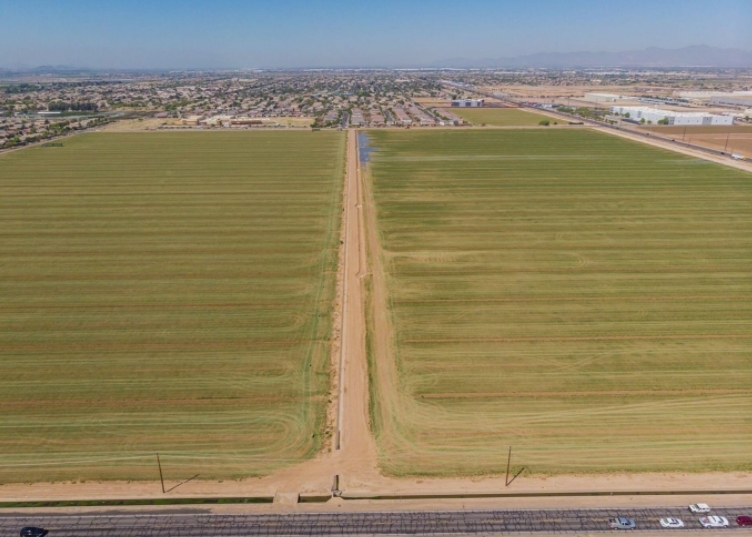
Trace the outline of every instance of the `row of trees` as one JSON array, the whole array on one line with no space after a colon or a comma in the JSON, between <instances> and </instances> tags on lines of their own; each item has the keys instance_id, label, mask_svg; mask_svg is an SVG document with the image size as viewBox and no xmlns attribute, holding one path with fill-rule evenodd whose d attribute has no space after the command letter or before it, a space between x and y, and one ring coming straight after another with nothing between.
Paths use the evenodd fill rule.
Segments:
<instances>
[{"instance_id":1,"label":"row of trees","mask_svg":"<svg viewBox=\"0 0 752 537\"><path fill-rule=\"evenodd\" d=\"M84 130L107 124L114 120L108 118L100 117L96 117L87 121L85 125L81 122L65 121L50 124L46 122L44 130L40 131L33 127L29 129L26 137L22 139L20 134L15 134L3 141L0 137L0 149L7 149L26 145L52 138L66 135L74 131Z\"/></svg>"},{"instance_id":2,"label":"row of trees","mask_svg":"<svg viewBox=\"0 0 752 537\"><path fill-rule=\"evenodd\" d=\"M59 112L73 111L94 112L98 111L98 106L94 103L86 101L84 102L76 102L54 101L49 103L48 108L49 111L61 111Z\"/></svg>"}]
</instances>

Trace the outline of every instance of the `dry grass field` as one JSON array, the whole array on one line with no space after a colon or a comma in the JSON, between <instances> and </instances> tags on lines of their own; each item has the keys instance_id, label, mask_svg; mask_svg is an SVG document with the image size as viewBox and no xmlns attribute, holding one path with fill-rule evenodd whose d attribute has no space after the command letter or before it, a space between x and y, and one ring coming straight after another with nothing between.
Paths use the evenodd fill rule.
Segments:
<instances>
[{"instance_id":1,"label":"dry grass field","mask_svg":"<svg viewBox=\"0 0 752 537\"><path fill-rule=\"evenodd\" d=\"M83 135L64 140L61 148L36 147L0 156L0 482L115 479L158 479L154 452L161 453L166 478L230 478L264 474L312 456L322 445L329 380L330 314L334 293L341 206L344 136L333 132L186 132L182 133L108 133Z\"/></svg>"},{"instance_id":2,"label":"dry grass field","mask_svg":"<svg viewBox=\"0 0 752 537\"><path fill-rule=\"evenodd\" d=\"M282 126L293 127L310 127L314 122L316 118L310 117L274 117L276 118L271 118Z\"/></svg>"},{"instance_id":3,"label":"dry grass field","mask_svg":"<svg viewBox=\"0 0 752 537\"><path fill-rule=\"evenodd\" d=\"M752 157L752 126L745 126L694 127L678 127L670 126L649 128L651 131L666 137L671 137L713 149L733 153L740 153L748 157Z\"/></svg>"},{"instance_id":4,"label":"dry grass field","mask_svg":"<svg viewBox=\"0 0 752 537\"><path fill-rule=\"evenodd\" d=\"M436 475L504 473L507 446L514 446L514 466L536 474L666 471L751 470L752 424L752 174L591 131L525 129L452 132L384 131L369 133L375 151L369 165L380 247L375 267L384 266L391 331L375 332L379 309L369 312L374 424L383 469L394 475Z\"/></svg>"},{"instance_id":5,"label":"dry grass field","mask_svg":"<svg viewBox=\"0 0 752 537\"><path fill-rule=\"evenodd\" d=\"M510 108L448 108L447 110L471 123L476 126L484 125L506 127L529 126L537 126L542 120L548 120L553 124L555 120L550 117L523 110ZM562 121L559 123L566 123L566 121Z\"/></svg>"}]
</instances>

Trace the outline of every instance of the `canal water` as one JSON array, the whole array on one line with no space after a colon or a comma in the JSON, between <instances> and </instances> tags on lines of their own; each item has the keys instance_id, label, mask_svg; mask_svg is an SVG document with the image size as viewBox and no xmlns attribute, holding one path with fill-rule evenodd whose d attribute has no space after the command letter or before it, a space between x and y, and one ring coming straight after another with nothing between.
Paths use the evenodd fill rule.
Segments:
<instances>
[{"instance_id":1,"label":"canal water","mask_svg":"<svg viewBox=\"0 0 752 537\"><path fill-rule=\"evenodd\" d=\"M358 133L359 159L361 166L366 166L370 160L370 156L372 152L376 150L376 148L371 146L369 138L367 133L362 132Z\"/></svg>"}]
</instances>

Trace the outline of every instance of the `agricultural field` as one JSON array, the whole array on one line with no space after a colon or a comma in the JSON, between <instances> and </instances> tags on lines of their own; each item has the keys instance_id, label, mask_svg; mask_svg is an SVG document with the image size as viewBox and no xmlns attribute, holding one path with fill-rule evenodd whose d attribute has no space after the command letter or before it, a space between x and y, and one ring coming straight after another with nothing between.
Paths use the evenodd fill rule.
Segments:
<instances>
[{"instance_id":1,"label":"agricultural field","mask_svg":"<svg viewBox=\"0 0 752 537\"><path fill-rule=\"evenodd\" d=\"M183 132L179 133L94 133L63 140L63 147L34 147L0 156L0 482L117 479L158 479L155 453L159 451L166 479L231 478L264 474L313 456L323 444L330 364L330 313L335 291L345 138L336 132Z\"/></svg>"},{"instance_id":2,"label":"agricultural field","mask_svg":"<svg viewBox=\"0 0 752 537\"><path fill-rule=\"evenodd\" d=\"M648 128L652 131L666 137L674 138L705 147L729 153L740 153L748 157L752 157L752 126L683 127L672 126Z\"/></svg>"},{"instance_id":3,"label":"agricultural field","mask_svg":"<svg viewBox=\"0 0 752 537\"><path fill-rule=\"evenodd\" d=\"M752 174L589 130L372 131L369 189L376 209L370 225L377 230L371 257L376 272L370 290L368 343L373 395L371 410L383 469L393 475L461 475L505 473L507 446L514 446L513 469L539 474L669 471L751 470L752 429ZM383 274L386 299L379 299L379 274Z\"/></svg>"},{"instance_id":4,"label":"agricultural field","mask_svg":"<svg viewBox=\"0 0 752 537\"><path fill-rule=\"evenodd\" d=\"M486 125L503 127L536 126L542 121L547 120L553 124L556 120L548 116L514 108L447 108L447 110L476 126ZM566 123L566 119L565 121L559 123Z\"/></svg>"}]
</instances>

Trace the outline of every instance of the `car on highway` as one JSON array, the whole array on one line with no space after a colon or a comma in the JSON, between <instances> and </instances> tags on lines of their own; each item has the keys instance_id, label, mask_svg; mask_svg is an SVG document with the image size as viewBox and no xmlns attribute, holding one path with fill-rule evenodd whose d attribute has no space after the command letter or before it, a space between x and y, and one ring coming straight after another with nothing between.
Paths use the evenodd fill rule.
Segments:
<instances>
[{"instance_id":1,"label":"car on highway","mask_svg":"<svg viewBox=\"0 0 752 537\"><path fill-rule=\"evenodd\" d=\"M23 527L20 531L20 537L45 537L49 533L48 530L38 527L29 526Z\"/></svg>"},{"instance_id":2,"label":"car on highway","mask_svg":"<svg viewBox=\"0 0 752 537\"><path fill-rule=\"evenodd\" d=\"M693 513L706 513L710 512L711 509L708 504L702 503L696 503L698 504L693 504L689 506L689 510Z\"/></svg>"},{"instance_id":3,"label":"car on highway","mask_svg":"<svg viewBox=\"0 0 752 537\"><path fill-rule=\"evenodd\" d=\"M670 518L664 518L660 519L660 525L664 528L683 528L685 525L681 519L669 517Z\"/></svg>"},{"instance_id":4,"label":"car on highway","mask_svg":"<svg viewBox=\"0 0 752 537\"><path fill-rule=\"evenodd\" d=\"M634 520L624 517L616 517L611 521L610 526L613 529L622 529L631 530L636 528L636 524Z\"/></svg>"},{"instance_id":5,"label":"car on highway","mask_svg":"<svg viewBox=\"0 0 752 537\"><path fill-rule=\"evenodd\" d=\"M736 517L736 522L738 526L752 526L752 516L749 516L744 515Z\"/></svg>"},{"instance_id":6,"label":"car on highway","mask_svg":"<svg viewBox=\"0 0 752 537\"><path fill-rule=\"evenodd\" d=\"M712 515L710 516L698 518L701 524L704 528L721 528L728 527L729 524L727 519L725 517Z\"/></svg>"}]
</instances>

